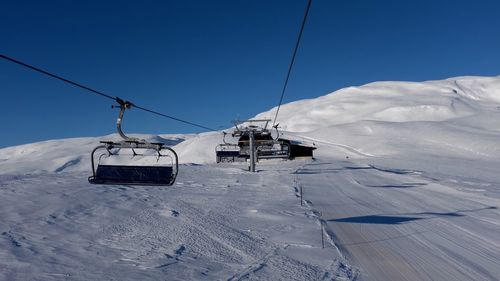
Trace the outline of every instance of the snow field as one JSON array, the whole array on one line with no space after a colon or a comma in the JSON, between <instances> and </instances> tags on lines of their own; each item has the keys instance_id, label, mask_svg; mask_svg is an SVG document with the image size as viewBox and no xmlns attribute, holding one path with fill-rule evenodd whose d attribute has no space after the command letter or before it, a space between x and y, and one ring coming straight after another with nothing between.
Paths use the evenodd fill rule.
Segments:
<instances>
[{"instance_id":1,"label":"snow field","mask_svg":"<svg viewBox=\"0 0 500 281\"><path fill-rule=\"evenodd\" d=\"M241 172L241 166L218 167L204 166L184 166L175 188L93 186L81 181L87 175L80 172L50 173L27 177L2 179L2 248L0 278L7 280L134 280L189 280L224 279L311 280L341 278L349 279L347 273L338 269L341 263L335 248L321 249L319 231L316 221L307 215L309 211L301 207L294 194L290 173L294 167L288 163L282 171L273 171L277 166L270 166L269 170L254 175ZM14 204L8 202L23 202Z\"/></svg>"}]
</instances>

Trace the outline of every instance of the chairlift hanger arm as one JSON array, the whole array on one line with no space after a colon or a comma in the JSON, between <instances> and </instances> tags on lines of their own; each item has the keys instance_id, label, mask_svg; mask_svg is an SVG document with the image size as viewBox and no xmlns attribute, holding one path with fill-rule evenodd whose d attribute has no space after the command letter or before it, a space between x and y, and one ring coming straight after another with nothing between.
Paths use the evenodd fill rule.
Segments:
<instances>
[{"instance_id":1,"label":"chairlift hanger arm","mask_svg":"<svg viewBox=\"0 0 500 281\"><path fill-rule=\"evenodd\" d=\"M141 141L137 138L132 138L125 135L122 129L122 125L124 114L126 109L131 109L133 105L131 102L122 100L118 97L116 97L116 101L119 105L120 110L119 115L117 119L117 128L118 134L126 141L130 141L132 142L137 141ZM112 106L112 108L116 107L118 106Z\"/></svg>"},{"instance_id":2,"label":"chairlift hanger arm","mask_svg":"<svg viewBox=\"0 0 500 281\"><path fill-rule=\"evenodd\" d=\"M277 135L275 139L273 140L277 141L279 139L280 135L280 133L278 129L279 124L274 125L273 127L276 131Z\"/></svg>"},{"instance_id":3,"label":"chairlift hanger arm","mask_svg":"<svg viewBox=\"0 0 500 281\"><path fill-rule=\"evenodd\" d=\"M223 143L227 145L232 145L226 141L226 137L227 133L225 132L223 132Z\"/></svg>"}]
</instances>

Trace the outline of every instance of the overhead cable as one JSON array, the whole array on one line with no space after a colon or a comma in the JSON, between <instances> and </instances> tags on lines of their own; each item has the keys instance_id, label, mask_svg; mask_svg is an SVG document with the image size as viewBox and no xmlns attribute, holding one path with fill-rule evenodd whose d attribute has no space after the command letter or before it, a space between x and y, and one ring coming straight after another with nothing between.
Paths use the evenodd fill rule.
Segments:
<instances>
[{"instance_id":1,"label":"overhead cable","mask_svg":"<svg viewBox=\"0 0 500 281\"><path fill-rule=\"evenodd\" d=\"M274 126L277 120L277 119L281 105L283 101L284 95L286 91L289 79L294 63L296 55L298 50L302 35L305 25L310 8L312 1L313 0L308 0L307 7L306 7L304 15L299 34L298 35L297 41L295 46L290 64L288 70L287 74L282 90L279 102L275 116L273 123L273 127Z\"/></svg>"},{"instance_id":2,"label":"overhead cable","mask_svg":"<svg viewBox=\"0 0 500 281\"><path fill-rule=\"evenodd\" d=\"M0 58L4 59L32 70L43 74L61 81L65 82L82 89L86 90L90 92L112 100L117 101L122 100L118 97L114 97L81 84L62 77L39 68L23 62L8 56L0 54ZM192 122L188 121L172 116L161 113L135 104L136 103L129 102L131 106L143 111L167 118L190 125L211 131L217 131L217 130Z\"/></svg>"}]
</instances>

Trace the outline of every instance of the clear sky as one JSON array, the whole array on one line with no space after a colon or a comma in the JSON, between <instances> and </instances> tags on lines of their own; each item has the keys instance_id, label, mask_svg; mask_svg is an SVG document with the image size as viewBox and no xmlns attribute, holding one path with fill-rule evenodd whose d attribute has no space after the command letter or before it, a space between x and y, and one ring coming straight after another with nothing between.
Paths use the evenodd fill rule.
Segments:
<instances>
[{"instance_id":1,"label":"clear sky","mask_svg":"<svg viewBox=\"0 0 500 281\"><path fill-rule=\"evenodd\" d=\"M0 52L114 96L119 96L155 110L214 128L228 128L230 120L248 118L277 105L307 0L246 0L78 1L56 0L46 1L2 0L0 15ZM463 75L495 76L500 74L500 1L420 0L313 0L309 16L284 102L317 97L344 87L382 80L402 80L413 81L434 80ZM0 147L58 138L107 135L114 132L117 111L111 109L111 101L5 61L0 59L1 134ZM127 115L124 126L127 132L155 134L201 132L201 129L132 109Z\"/></svg>"}]
</instances>

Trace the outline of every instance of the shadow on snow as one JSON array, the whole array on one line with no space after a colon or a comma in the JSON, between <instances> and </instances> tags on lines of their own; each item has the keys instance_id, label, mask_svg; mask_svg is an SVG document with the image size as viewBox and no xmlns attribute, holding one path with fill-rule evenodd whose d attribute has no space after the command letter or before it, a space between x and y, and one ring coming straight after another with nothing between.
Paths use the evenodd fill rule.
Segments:
<instances>
[{"instance_id":1,"label":"shadow on snow","mask_svg":"<svg viewBox=\"0 0 500 281\"><path fill-rule=\"evenodd\" d=\"M351 223L374 224L390 224L394 225L406 223L412 221L442 217L460 217L467 216L463 213L471 212L475 212L485 210L498 209L497 207L492 206L488 207L468 210L460 210L453 212L428 212L410 213L394 215L375 215L359 216L327 220L333 222Z\"/></svg>"}]
</instances>

